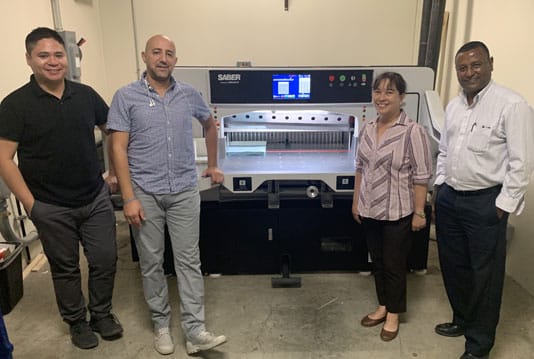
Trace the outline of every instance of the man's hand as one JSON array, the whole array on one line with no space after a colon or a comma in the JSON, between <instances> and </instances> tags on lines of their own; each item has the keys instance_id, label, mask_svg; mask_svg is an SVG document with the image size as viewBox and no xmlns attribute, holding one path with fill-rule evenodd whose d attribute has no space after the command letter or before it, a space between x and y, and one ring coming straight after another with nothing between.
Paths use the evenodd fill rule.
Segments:
<instances>
[{"instance_id":1,"label":"man's hand","mask_svg":"<svg viewBox=\"0 0 534 359\"><path fill-rule=\"evenodd\" d=\"M496 213L498 218L501 219L502 219L503 216L506 212L503 210L497 207L496 208Z\"/></svg>"},{"instance_id":2,"label":"man's hand","mask_svg":"<svg viewBox=\"0 0 534 359\"><path fill-rule=\"evenodd\" d=\"M113 175L114 176L108 176L104 179L107 184L109 187L111 193L117 193L118 189L118 181L117 177Z\"/></svg>"},{"instance_id":3,"label":"man's hand","mask_svg":"<svg viewBox=\"0 0 534 359\"><path fill-rule=\"evenodd\" d=\"M224 175L222 171L217 167L208 167L203 171L202 176L203 177L210 177L211 179L211 184L219 184L223 183L224 177Z\"/></svg>"},{"instance_id":4,"label":"man's hand","mask_svg":"<svg viewBox=\"0 0 534 359\"><path fill-rule=\"evenodd\" d=\"M139 228L145 219L144 211L142 206L139 200L134 198L124 203L123 207L123 211L125 218L129 224Z\"/></svg>"}]
</instances>

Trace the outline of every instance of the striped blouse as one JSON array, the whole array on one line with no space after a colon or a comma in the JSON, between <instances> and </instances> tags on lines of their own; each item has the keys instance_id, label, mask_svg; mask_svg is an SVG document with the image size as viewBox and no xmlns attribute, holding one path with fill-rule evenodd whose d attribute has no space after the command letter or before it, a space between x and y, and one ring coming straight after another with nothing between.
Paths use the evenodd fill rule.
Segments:
<instances>
[{"instance_id":1,"label":"striped blouse","mask_svg":"<svg viewBox=\"0 0 534 359\"><path fill-rule=\"evenodd\" d=\"M401 111L401 114L395 124L384 132L379 141L377 141L377 119L370 121L364 125L360 132L356 164L356 172L361 174L362 179L358 199L358 210L361 216L378 220L394 221L409 215L414 212L414 195L413 184L419 184L426 185L432 176L432 161L429 140L423 128Z\"/></svg>"}]
</instances>

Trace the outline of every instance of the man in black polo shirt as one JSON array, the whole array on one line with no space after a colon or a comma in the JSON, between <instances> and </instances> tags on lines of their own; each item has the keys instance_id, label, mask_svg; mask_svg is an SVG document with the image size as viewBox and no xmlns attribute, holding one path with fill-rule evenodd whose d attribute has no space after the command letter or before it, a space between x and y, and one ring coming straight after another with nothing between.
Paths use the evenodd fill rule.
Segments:
<instances>
[{"instance_id":1,"label":"man in black polo shirt","mask_svg":"<svg viewBox=\"0 0 534 359\"><path fill-rule=\"evenodd\" d=\"M0 103L0 175L13 193L21 202L38 230L43 248L50 264L57 303L63 320L70 325L70 333L73 344L85 350L98 346L98 338L93 332L98 332L103 339L111 340L122 336L122 328L112 313L112 296L117 258L114 211L109 195L111 183L116 183L116 178L102 179L94 137L94 126L104 128L109 107L91 87L66 80L65 76L68 66L64 42L56 31L46 28L37 28L26 36L26 59L33 72L29 83L11 93ZM87 308L82 294L79 261L79 243L83 246L89 268L88 291L89 295ZM16 152L18 157L18 167L13 158ZM86 319L87 309L90 314L90 323Z\"/></svg>"}]
</instances>

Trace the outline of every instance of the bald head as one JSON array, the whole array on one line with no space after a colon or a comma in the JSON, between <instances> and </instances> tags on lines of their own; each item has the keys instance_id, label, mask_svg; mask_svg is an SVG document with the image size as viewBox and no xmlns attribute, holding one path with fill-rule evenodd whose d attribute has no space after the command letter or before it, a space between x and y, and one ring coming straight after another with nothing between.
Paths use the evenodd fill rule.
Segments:
<instances>
[{"instance_id":1,"label":"bald head","mask_svg":"<svg viewBox=\"0 0 534 359\"><path fill-rule=\"evenodd\" d=\"M169 83L172 71L177 61L175 44L169 37L162 35L154 35L147 40L144 53L142 51L142 58L146 65L147 77L148 81L153 85L159 83L166 86Z\"/></svg>"},{"instance_id":2,"label":"bald head","mask_svg":"<svg viewBox=\"0 0 534 359\"><path fill-rule=\"evenodd\" d=\"M152 48L158 44L162 42L164 43L168 43L174 50L175 52L175 45L173 41L168 36L160 34L156 34L158 35L154 35L147 40L145 47L145 52L147 52Z\"/></svg>"}]
</instances>

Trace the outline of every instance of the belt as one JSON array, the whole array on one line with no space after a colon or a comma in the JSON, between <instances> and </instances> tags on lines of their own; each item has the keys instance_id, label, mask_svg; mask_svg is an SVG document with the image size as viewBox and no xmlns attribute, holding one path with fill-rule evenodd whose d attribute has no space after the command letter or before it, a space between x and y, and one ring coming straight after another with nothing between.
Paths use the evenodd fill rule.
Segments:
<instances>
[{"instance_id":1,"label":"belt","mask_svg":"<svg viewBox=\"0 0 534 359\"><path fill-rule=\"evenodd\" d=\"M491 187L478 190L474 190L464 191L456 190L452 187L449 185L445 183L446 187L447 186L457 194L457 195L462 196L476 196L488 194L500 191L502 187L502 185L501 184Z\"/></svg>"}]
</instances>

